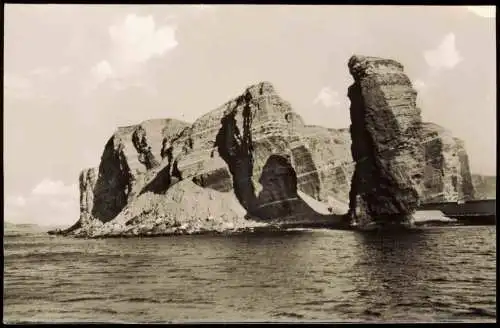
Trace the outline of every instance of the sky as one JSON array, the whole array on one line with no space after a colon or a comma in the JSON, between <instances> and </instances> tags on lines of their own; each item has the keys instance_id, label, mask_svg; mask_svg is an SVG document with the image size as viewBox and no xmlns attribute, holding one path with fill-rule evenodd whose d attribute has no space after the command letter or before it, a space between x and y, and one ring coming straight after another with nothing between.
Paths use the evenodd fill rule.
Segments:
<instances>
[{"instance_id":1,"label":"sky","mask_svg":"<svg viewBox=\"0 0 500 328\"><path fill-rule=\"evenodd\" d=\"M98 166L105 143L118 126L129 125L153 118L176 118L190 122L241 93L248 86L263 81L271 82L281 97L288 101L307 123L345 129L350 124L347 88L353 81L348 71L347 60L354 54L392 58L403 64L418 93L417 100L424 120L442 125L464 141L473 173L495 175L496 169L496 62L495 7L354 6L158 5L41 5L7 4L4 10L4 217L9 222L47 224L71 224L77 220L79 211L78 176L83 168Z\"/></svg>"}]
</instances>

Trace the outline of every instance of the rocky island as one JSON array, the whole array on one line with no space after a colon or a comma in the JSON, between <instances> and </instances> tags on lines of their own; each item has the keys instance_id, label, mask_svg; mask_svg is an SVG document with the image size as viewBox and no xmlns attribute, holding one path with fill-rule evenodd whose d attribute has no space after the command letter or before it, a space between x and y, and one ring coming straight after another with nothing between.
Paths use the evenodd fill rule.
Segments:
<instances>
[{"instance_id":1,"label":"rocky island","mask_svg":"<svg viewBox=\"0 0 500 328\"><path fill-rule=\"evenodd\" d=\"M346 229L390 222L411 223L420 203L430 200L450 201L473 196L473 185L463 142L448 135L445 129L432 123L423 123L416 105L416 93L401 64L393 60L372 57L352 56L347 64L354 81L348 92L352 125L349 129L334 129L307 125L287 101L281 98L271 83L262 82L247 88L242 94L197 119L193 124L172 119L149 120L136 125L118 128L105 145L99 167L82 170L79 178L80 194L80 218L72 227L50 233L86 237L98 237L233 232L250 230L302 226L326 226L331 228Z\"/></svg>"}]
</instances>

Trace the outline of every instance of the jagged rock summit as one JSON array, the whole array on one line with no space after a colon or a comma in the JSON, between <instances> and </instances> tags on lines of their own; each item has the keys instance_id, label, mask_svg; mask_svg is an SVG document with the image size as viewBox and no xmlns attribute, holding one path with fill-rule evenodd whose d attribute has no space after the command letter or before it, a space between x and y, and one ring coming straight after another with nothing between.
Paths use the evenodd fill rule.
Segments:
<instances>
[{"instance_id":1,"label":"jagged rock summit","mask_svg":"<svg viewBox=\"0 0 500 328\"><path fill-rule=\"evenodd\" d=\"M320 225L342 229L349 228L351 217L389 217L394 214L411 214L425 193L425 180L437 172L447 172L440 185L431 185L446 198L449 194L449 181L465 193L468 169L463 148L452 146L462 160L435 160L435 156L442 156L450 150L443 146L422 147L422 137L431 135L436 128L429 126L423 131L419 111L415 105L415 93L400 64L394 61L371 57L352 56L348 66L356 82L349 88L352 124L350 129L335 129L306 125L290 104L281 98L270 82L262 82L246 88L242 94L200 117L193 124L171 119L148 120L137 125L118 128L105 145L99 167L82 170L80 177L80 218L72 227L55 233L85 237L156 235L210 232L243 231L264 227L305 226ZM456 167L460 164L461 169L449 170L450 163ZM454 180L458 173L462 178Z\"/></svg>"},{"instance_id":2,"label":"jagged rock summit","mask_svg":"<svg viewBox=\"0 0 500 328\"><path fill-rule=\"evenodd\" d=\"M347 130L337 130L305 125L302 119L277 93L269 82L261 82L246 89L243 94L199 118L192 124L171 119L147 121L137 125L118 128L105 146L99 168L84 169L80 175L80 219L75 225L60 233L93 237L119 235L182 233L209 230L216 231L246 229L263 225L289 222L320 221L330 224L343 224L342 214L346 212L350 180L351 157Z\"/></svg>"}]
</instances>

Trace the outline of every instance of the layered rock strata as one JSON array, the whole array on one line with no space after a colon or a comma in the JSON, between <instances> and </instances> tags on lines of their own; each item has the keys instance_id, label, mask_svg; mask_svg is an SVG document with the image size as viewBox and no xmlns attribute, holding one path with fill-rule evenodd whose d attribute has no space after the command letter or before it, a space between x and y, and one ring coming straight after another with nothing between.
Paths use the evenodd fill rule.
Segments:
<instances>
[{"instance_id":1,"label":"layered rock strata","mask_svg":"<svg viewBox=\"0 0 500 328\"><path fill-rule=\"evenodd\" d=\"M496 199L496 176L487 176L483 175L473 174L472 177L472 181L474 188L474 199L480 200L491 199Z\"/></svg>"},{"instance_id":2,"label":"layered rock strata","mask_svg":"<svg viewBox=\"0 0 500 328\"><path fill-rule=\"evenodd\" d=\"M422 198L422 203L465 201L474 199L474 188L472 181L468 158L463 141L457 138L452 136L450 132L442 127L433 123L423 123L423 141L425 156L424 179L424 192Z\"/></svg>"},{"instance_id":3,"label":"layered rock strata","mask_svg":"<svg viewBox=\"0 0 500 328\"><path fill-rule=\"evenodd\" d=\"M192 124L169 119L147 121L137 125L118 128L106 145L98 169L83 170L80 178L81 208L80 221L64 233L92 236L103 236L135 231L131 227L148 222L162 213L163 221L159 223L165 233L172 232L172 217L177 216L177 220L191 222L194 215L203 216L211 212L211 219L198 227L206 226L229 215L230 210L211 201L201 202L195 198L204 195L209 199L224 198L230 203L237 202L244 211L235 227L242 228L258 226L259 222L274 223L316 220L340 225L341 217L345 210L352 171L348 132L305 125L301 117L292 110L290 104L281 99L270 83L263 82L246 89L243 94L199 118ZM175 189L183 185L185 198L175 198ZM195 203L206 210L188 214ZM324 206L319 212L315 200ZM186 207L184 211L176 210L179 206ZM334 175L327 174L332 170L338 170ZM171 204L165 207L162 202Z\"/></svg>"},{"instance_id":4,"label":"layered rock strata","mask_svg":"<svg viewBox=\"0 0 500 328\"><path fill-rule=\"evenodd\" d=\"M173 163L171 157L159 165L165 155L164 144L175 140L182 131L189 125L180 121L168 119L160 119L146 121L138 125L118 128L106 145L102 155L97 177L92 187L93 196L85 196L92 199L92 208L91 213L92 217L102 222L109 222L120 213L122 209L146 187L152 188L148 183L155 185L155 179L163 180L157 185L165 190L170 186L170 174L162 175L163 170L170 170ZM86 187L80 192L87 192L91 190Z\"/></svg>"},{"instance_id":5,"label":"layered rock strata","mask_svg":"<svg viewBox=\"0 0 500 328\"><path fill-rule=\"evenodd\" d=\"M362 225L373 222L405 221L411 218L418 205L424 188L423 183L424 150L421 143L422 135L420 109L416 107L416 93L404 71L402 65L396 61L374 57L352 56L347 64L355 82L349 87L348 96L351 102L350 110L351 118L352 155L356 164L352 180L350 195L350 216Z\"/></svg>"},{"instance_id":6,"label":"layered rock strata","mask_svg":"<svg viewBox=\"0 0 500 328\"><path fill-rule=\"evenodd\" d=\"M306 125L300 116L277 93L270 83L264 82L248 87L240 96L205 114L191 124L171 119L150 120L137 125L118 128L106 144L99 167L83 170L80 176L80 219L71 227L58 233L87 237L125 236L229 231L233 232L272 226L324 226L348 229L351 218L372 220L379 218L383 220L404 219L410 216L420 201L451 198L471 194L467 155L460 140L443 138L440 126L421 123L419 112L415 105L415 93L400 64L391 60L354 56L348 65L355 82L349 89L352 125L349 129L332 129ZM424 145L422 138L433 139ZM444 178L434 179L438 173Z\"/></svg>"}]
</instances>

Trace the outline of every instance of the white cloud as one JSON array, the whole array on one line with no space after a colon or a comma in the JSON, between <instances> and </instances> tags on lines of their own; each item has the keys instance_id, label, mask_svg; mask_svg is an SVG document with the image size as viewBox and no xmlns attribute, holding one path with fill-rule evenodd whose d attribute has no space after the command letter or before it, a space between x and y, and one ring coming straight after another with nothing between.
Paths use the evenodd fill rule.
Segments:
<instances>
[{"instance_id":1,"label":"white cloud","mask_svg":"<svg viewBox=\"0 0 500 328\"><path fill-rule=\"evenodd\" d=\"M97 64L92 68L91 73L97 83L100 83L113 76L113 70L108 62L109 61L103 60Z\"/></svg>"},{"instance_id":2,"label":"white cloud","mask_svg":"<svg viewBox=\"0 0 500 328\"><path fill-rule=\"evenodd\" d=\"M196 10L202 11L211 10L215 10L216 7L213 5L200 4L198 5L193 5L193 8Z\"/></svg>"},{"instance_id":3,"label":"white cloud","mask_svg":"<svg viewBox=\"0 0 500 328\"><path fill-rule=\"evenodd\" d=\"M413 82L413 86L416 90L420 91L424 89L427 85L426 84L423 80L419 79L417 79Z\"/></svg>"},{"instance_id":4,"label":"white cloud","mask_svg":"<svg viewBox=\"0 0 500 328\"><path fill-rule=\"evenodd\" d=\"M71 185L69 186L65 185L62 181L53 181L49 179L44 179L37 185L36 185L32 191L32 194L37 195L59 195L76 194L78 190L76 184Z\"/></svg>"},{"instance_id":5,"label":"white cloud","mask_svg":"<svg viewBox=\"0 0 500 328\"><path fill-rule=\"evenodd\" d=\"M59 67L38 67L27 72L6 72L4 75L4 90L7 96L22 99L32 98L45 99L60 99L62 94L67 95L73 91L73 83L71 83L74 79L71 67L67 66L61 66ZM64 92L53 94L54 87L60 91L64 88Z\"/></svg>"},{"instance_id":6,"label":"white cloud","mask_svg":"<svg viewBox=\"0 0 500 328\"><path fill-rule=\"evenodd\" d=\"M71 67L67 66L63 66L59 68L58 73L62 75L69 73L71 71Z\"/></svg>"},{"instance_id":7,"label":"white cloud","mask_svg":"<svg viewBox=\"0 0 500 328\"><path fill-rule=\"evenodd\" d=\"M15 196L7 197L5 203L4 212L7 221L14 223L31 223L41 225L55 225L68 226L74 223L78 219L79 213L79 197L77 184L67 185L60 181L53 181L49 179L45 179L35 186L30 194L26 196Z\"/></svg>"},{"instance_id":8,"label":"white cloud","mask_svg":"<svg viewBox=\"0 0 500 328\"><path fill-rule=\"evenodd\" d=\"M333 90L329 87L323 87L319 92L313 102L315 104L320 103L324 106L327 107L337 106L341 104L341 102L339 99L339 93Z\"/></svg>"},{"instance_id":9,"label":"white cloud","mask_svg":"<svg viewBox=\"0 0 500 328\"><path fill-rule=\"evenodd\" d=\"M39 67L29 72L33 75L37 75L40 76L47 75L51 73L51 70L49 68L45 67Z\"/></svg>"},{"instance_id":10,"label":"white cloud","mask_svg":"<svg viewBox=\"0 0 500 328\"><path fill-rule=\"evenodd\" d=\"M450 70L457 66L463 59L456 47L454 33L448 33L444 37L439 45L434 49L424 51L423 56L428 65L428 69L426 73L413 81L413 87L420 92L424 92L436 87L436 79L442 74L444 70ZM421 100L421 96L417 98Z\"/></svg>"},{"instance_id":11,"label":"white cloud","mask_svg":"<svg viewBox=\"0 0 500 328\"><path fill-rule=\"evenodd\" d=\"M128 14L121 23L109 27L108 31L111 43L111 49L107 59L102 60L91 68L91 74L93 78L93 84L99 84L110 79L115 79L115 87L119 87L118 79L129 78L138 72L143 64L155 57L160 57L177 47L178 43L176 36L176 25L170 25L156 26L153 16L147 16L143 17L132 14Z\"/></svg>"},{"instance_id":12,"label":"white cloud","mask_svg":"<svg viewBox=\"0 0 500 328\"><path fill-rule=\"evenodd\" d=\"M203 18L210 17L214 17L212 14L218 9L218 5L212 5L201 4L197 5L174 5L170 6L168 14L164 18L169 24L180 25L186 25L191 24L193 20L197 20Z\"/></svg>"},{"instance_id":13,"label":"white cloud","mask_svg":"<svg viewBox=\"0 0 500 328\"><path fill-rule=\"evenodd\" d=\"M120 24L109 27L109 34L115 48L122 60L132 63L135 62L143 62L155 56L160 56L176 47L178 43L175 37L175 27L166 25L156 28L154 20L152 16L142 17L131 14L126 16L125 20Z\"/></svg>"},{"instance_id":14,"label":"white cloud","mask_svg":"<svg viewBox=\"0 0 500 328\"><path fill-rule=\"evenodd\" d=\"M48 80L60 78L62 74L63 75L67 74L72 71L70 67L66 65L67 66L53 67L39 67L30 71L28 75L31 78L42 82L43 83L47 82Z\"/></svg>"},{"instance_id":15,"label":"white cloud","mask_svg":"<svg viewBox=\"0 0 500 328\"><path fill-rule=\"evenodd\" d=\"M496 16L496 6L466 6L467 9L477 15L482 17L489 18L495 18Z\"/></svg>"},{"instance_id":16,"label":"white cloud","mask_svg":"<svg viewBox=\"0 0 500 328\"><path fill-rule=\"evenodd\" d=\"M18 98L23 98L31 96L33 92L33 83L27 78L18 74L4 73L4 79L3 77L4 85L4 91L6 95L11 96Z\"/></svg>"},{"instance_id":17,"label":"white cloud","mask_svg":"<svg viewBox=\"0 0 500 328\"><path fill-rule=\"evenodd\" d=\"M213 5L209 5L202 4L198 5L193 5L192 8L194 9L194 13L196 17L199 17L200 14L203 14L213 12L217 9L217 7Z\"/></svg>"},{"instance_id":18,"label":"white cloud","mask_svg":"<svg viewBox=\"0 0 500 328\"><path fill-rule=\"evenodd\" d=\"M19 75L8 73L4 73L4 88L26 88L30 87L30 83L29 80Z\"/></svg>"},{"instance_id":19,"label":"white cloud","mask_svg":"<svg viewBox=\"0 0 500 328\"><path fill-rule=\"evenodd\" d=\"M6 203L9 205L16 207L24 207L26 204L27 203L25 198L22 196L14 196L16 197L11 196L6 198Z\"/></svg>"},{"instance_id":20,"label":"white cloud","mask_svg":"<svg viewBox=\"0 0 500 328\"><path fill-rule=\"evenodd\" d=\"M455 41L455 35L452 33L448 33L444 38L437 48L430 50L424 52L424 57L428 65L433 69L439 70L440 69L452 69L463 60L456 48Z\"/></svg>"},{"instance_id":21,"label":"white cloud","mask_svg":"<svg viewBox=\"0 0 500 328\"><path fill-rule=\"evenodd\" d=\"M65 200L55 199L51 199L48 204L54 209L59 211L63 211L70 210L71 208L74 204L75 203L73 199Z\"/></svg>"}]
</instances>

